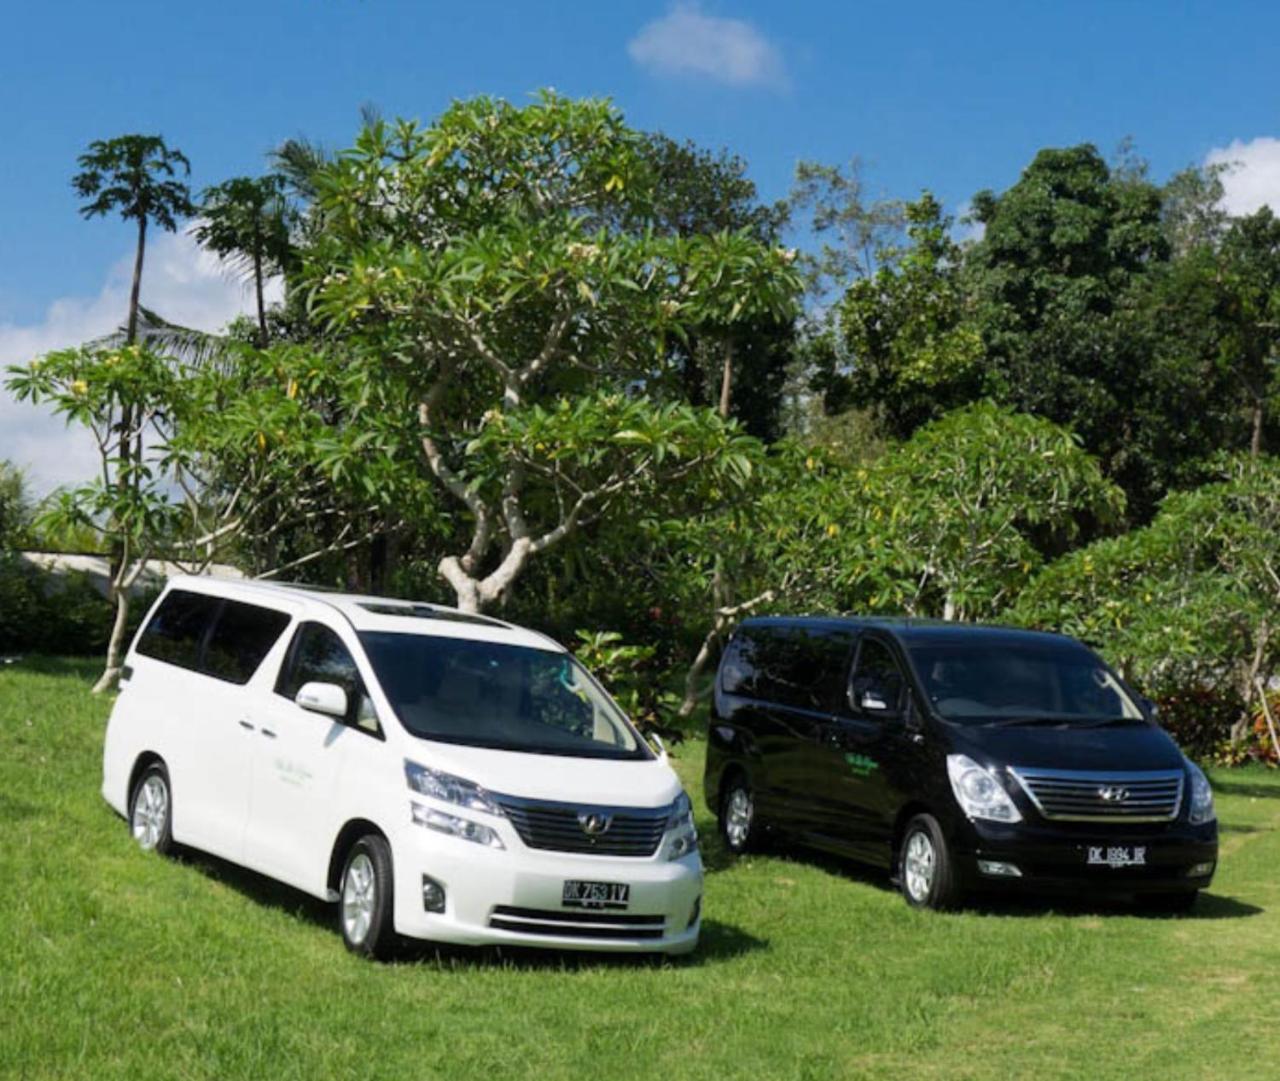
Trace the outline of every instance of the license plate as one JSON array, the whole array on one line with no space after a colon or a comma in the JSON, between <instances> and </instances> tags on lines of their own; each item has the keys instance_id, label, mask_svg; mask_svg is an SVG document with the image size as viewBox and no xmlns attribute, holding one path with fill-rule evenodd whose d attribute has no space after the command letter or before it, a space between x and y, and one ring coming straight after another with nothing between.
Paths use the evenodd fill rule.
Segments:
<instances>
[{"instance_id":1,"label":"license plate","mask_svg":"<svg viewBox=\"0 0 1280 1081\"><path fill-rule=\"evenodd\" d=\"M568 907L622 910L628 908L630 884L592 881L567 880L563 882L562 904Z\"/></svg>"},{"instance_id":2,"label":"license plate","mask_svg":"<svg viewBox=\"0 0 1280 1081\"><path fill-rule=\"evenodd\" d=\"M1147 847L1143 846L1087 846L1087 865L1092 866L1103 866L1115 869L1146 866Z\"/></svg>"}]
</instances>

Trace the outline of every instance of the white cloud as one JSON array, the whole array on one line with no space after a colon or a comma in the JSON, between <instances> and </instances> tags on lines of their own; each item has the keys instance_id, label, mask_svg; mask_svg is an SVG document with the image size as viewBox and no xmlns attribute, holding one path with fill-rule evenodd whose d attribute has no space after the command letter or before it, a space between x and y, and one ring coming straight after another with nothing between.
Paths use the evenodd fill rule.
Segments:
<instances>
[{"instance_id":1,"label":"white cloud","mask_svg":"<svg viewBox=\"0 0 1280 1081\"><path fill-rule=\"evenodd\" d=\"M216 257L200 249L187 234L161 234L148 248L141 294L143 304L172 322L206 331L219 331L234 318L253 309L252 292L229 274ZM60 484L79 482L92 478L97 468L96 448L86 432L66 424L47 409L18 402L0 386L0 459L8 459L26 470L32 495L40 496ZM129 252L110 268L96 297L64 297L50 303L41 322L27 324L0 323L0 381L4 365L25 362L50 350L71 346L109 333L123 324L127 311L133 256ZM281 298L279 281L270 283L266 296L269 302Z\"/></svg>"},{"instance_id":2,"label":"white cloud","mask_svg":"<svg viewBox=\"0 0 1280 1081\"><path fill-rule=\"evenodd\" d=\"M1237 139L1224 148L1213 148L1206 157L1205 164L1210 166L1224 164L1230 167L1222 179L1225 191L1222 203L1224 210L1233 215L1247 215L1267 204L1280 215L1280 138L1261 136L1247 142Z\"/></svg>"},{"instance_id":3,"label":"white cloud","mask_svg":"<svg viewBox=\"0 0 1280 1081\"><path fill-rule=\"evenodd\" d=\"M749 22L704 14L696 4L675 5L665 16L646 24L626 47L633 61L655 74L703 77L732 86L762 86L784 90L788 84L784 62L778 49Z\"/></svg>"}]
</instances>

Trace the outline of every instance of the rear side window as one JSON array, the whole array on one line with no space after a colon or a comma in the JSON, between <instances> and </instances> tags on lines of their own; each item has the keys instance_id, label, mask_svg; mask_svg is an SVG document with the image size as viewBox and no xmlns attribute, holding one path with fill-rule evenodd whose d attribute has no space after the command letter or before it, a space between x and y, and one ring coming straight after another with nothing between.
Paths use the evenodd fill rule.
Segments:
<instances>
[{"instance_id":1,"label":"rear side window","mask_svg":"<svg viewBox=\"0 0 1280 1081\"><path fill-rule=\"evenodd\" d=\"M204 638L218 611L221 602L219 598L181 590L173 590L166 595L144 629L137 645L137 652L145 656L188 669L196 669Z\"/></svg>"},{"instance_id":2,"label":"rear side window","mask_svg":"<svg viewBox=\"0 0 1280 1081\"><path fill-rule=\"evenodd\" d=\"M797 625L793 626L758 626L739 633L722 669L722 686L726 693L745 694L781 705L808 710L831 711L838 705L854 636L850 629Z\"/></svg>"},{"instance_id":3,"label":"rear side window","mask_svg":"<svg viewBox=\"0 0 1280 1081\"><path fill-rule=\"evenodd\" d=\"M290 622L290 616L282 612L228 599L223 605L205 651L201 670L218 678L239 684L245 684L250 680Z\"/></svg>"}]
</instances>

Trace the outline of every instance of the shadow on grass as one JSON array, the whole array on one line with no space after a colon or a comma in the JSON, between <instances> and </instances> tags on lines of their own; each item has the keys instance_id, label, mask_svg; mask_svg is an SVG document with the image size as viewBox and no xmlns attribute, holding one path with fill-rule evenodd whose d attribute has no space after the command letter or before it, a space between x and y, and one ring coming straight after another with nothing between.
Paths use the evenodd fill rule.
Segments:
<instances>
[{"instance_id":1,"label":"shadow on grass","mask_svg":"<svg viewBox=\"0 0 1280 1081\"><path fill-rule=\"evenodd\" d=\"M1099 916L1138 916L1156 919L1174 919L1188 921L1217 920L1245 918L1262 914L1265 910L1258 906L1232 897L1202 892L1191 910L1182 912L1164 910L1123 895L1080 896L1076 897L1030 893L1023 894L987 894L975 896L969 907L970 911L986 915L1016 917L1041 917L1049 914L1076 917Z\"/></svg>"},{"instance_id":2,"label":"shadow on grass","mask_svg":"<svg viewBox=\"0 0 1280 1081\"><path fill-rule=\"evenodd\" d=\"M1262 784L1246 782L1228 781L1216 781L1213 786L1215 793L1238 796L1269 799L1280 799L1280 776L1275 784Z\"/></svg>"},{"instance_id":3,"label":"shadow on grass","mask_svg":"<svg viewBox=\"0 0 1280 1081\"><path fill-rule=\"evenodd\" d=\"M696 966L712 961L724 960L767 947L769 943L738 928L715 920L704 919L698 947L694 954L675 957L651 954L603 953L552 948L482 946L464 947L402 939L395 952L394 961L413 963L435 963L451 968L469 968L503 966L533 969L578 970L614 966L677 964L683 966ZM180 850L180 861L238 892L250 902L279 911L332 933L335 949L342 949L338 925L336 904L327 903L266 876L214 856L189 849Z\"/></svg>"}]
</instances>

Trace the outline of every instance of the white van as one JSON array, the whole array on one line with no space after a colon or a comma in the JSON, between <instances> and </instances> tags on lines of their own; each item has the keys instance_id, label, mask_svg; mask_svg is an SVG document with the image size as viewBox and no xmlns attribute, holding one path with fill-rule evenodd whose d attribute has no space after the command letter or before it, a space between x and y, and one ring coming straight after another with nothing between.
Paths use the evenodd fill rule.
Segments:
<instances>
[{"instance_id":1,"label":"white van","mask_svg":"<svg viewBox=\"0 0 1280 1081\"><path fill-rule=\"evenodd\" d=\"M567 651L542 635L490 618L425 604L325 593L290 586L183 577L172 579L132 644L105 738L103 792L145 850L187 845L249 867L339 905L341 933L350 950L383 957L397 934L441 942L682 953L694 949L699 933L703 874L689 800L663 753L655 754L597 682Z\"/></svg>"}]
</instances>

